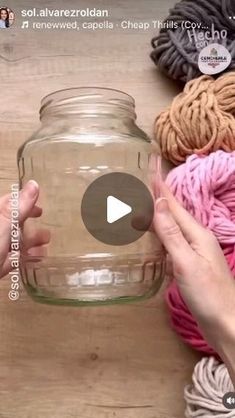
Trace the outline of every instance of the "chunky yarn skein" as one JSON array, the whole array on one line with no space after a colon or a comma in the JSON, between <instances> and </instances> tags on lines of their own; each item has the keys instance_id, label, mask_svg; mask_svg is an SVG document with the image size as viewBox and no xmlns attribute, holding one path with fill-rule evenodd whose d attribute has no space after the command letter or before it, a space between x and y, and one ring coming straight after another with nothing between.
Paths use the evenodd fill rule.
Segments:
<instances>
[{"instance_id":1,"label":"chunky yarn skein","mask_svg":"<svg viewBox=\"0 0 235 418\"><path fill-rule=\"evenodd\" d=\"M168 16L164 21L161 29L159 35L152 39L152 47L154 48L151 54L152 59L161 71L165 73L173 79L186 82L201 75L198 65L199 50L196 43L192 37L192 32L189 23L199 25L198 29L194 28L193 35L200 38L199 33L213 32L212 25L214 25L214 30L217 31L227 30L227 35L226 39L222 39L215 35L211 41L222 44L230 51L232 58L232 62L229 68L235 68L235 21L228 16L235 16L235 4L234 0L182 0L175 5L170 11ZM189 29L182 28L182 22L188 22Z\"/></svg>"},{"instance_id":2,"label":"chunky yarn skein","mask_svg":"<svg viewBox=\"0 0 235 418\"><path fill-rule=\"evenodd\" d=\"M226 153L222 151L218 151L207 156L201 157L194 155L190 156L185 163L171 171L168 176L166 182L177 199L189 213L193 215L195 219L205 227L209 228L215 235L222 248L231 271L235 278L235 152L230 153ZM173 281L168 288L165 295L170 314L172 326L185 342L197 350L210 354L215 353L203 338L196 322L182 298L175 281Z\"/></svg>"},{"instance_id":3,"label":"chunky yarn skein","mask_svg":"<svg viewBox=\"0 0 235 418\"><path fill-rule=\"evenodd\" d=\"M215 235L221 245L231 246L235 246L235 152L227 153L223 151L218 151L206 156L191 155L184 164L174 169L168 174L166 182L169 186L174 195L182 204L185 209L190 212L195 219L205 227L209 228Z\"/></svg>"},{"instance_id":4,"label":"chunky yarn skein","mask_svg":"<svg viewBox=\"0 0 235 418\"><path fill-rule=\"evenodd\" d=\"M218 418L235 418L235 411L227 409L223 404L223 396L229 392L234 392L234 388L227 369L225 365L220 363L213 357L204 358L195 366L192 378L192 384L186 386L184 392L184 396L186 404L186 409L185 414L186 418L207 418L211 417Z\"/></svg>"},{"instance_id":5,"label":"chunky yarn skein","mask_svg":"<svg viewBox=\"0 0 235 418\"><path fill-rule=\"evenodd\" d=\"M171 322L172 327L182 339L185 343L189 345L196 350L204 353L207 355L213 355L218 356L212 347L210 347L203 337L198 325L181 296L181 295L174 279L167 289L165 295L165 300L169 310ZM235 252L234 247L230 248L228 247L224 252L228 265L235 278Z\"/></svg>"},{"instance_id":6,"label":"chunky yarn skein","mask_svg":"<svg viewBox=\"0 0 235 418\"><path fill-rule=\"evenodd\" d=\"M194 348L194 349L207 355L216 355L215 351L210 347L204 339L196 322L181 296L175 281L173 281L168 288L165 294L165 299L170 313L171 321L172 328L178 333L184 342Z\"/></svg>"},{"instance_id":7,"label":"chunky yarn skein","mask_svg":"<svg viewBox=\"0 0 235 418\"><path fill-rule=\"evenodd\" d=\"M163 157L177 165L185 161L188 156L195 153L199 155L206 154L221 149L228 152L235 150L235 71L226 74L215 80L209 76L203 76L186 84L184 91L175 97L170 107L161 113L156 119L154 131L156 141L159 143Z\"/></svg>"}]
</instances>

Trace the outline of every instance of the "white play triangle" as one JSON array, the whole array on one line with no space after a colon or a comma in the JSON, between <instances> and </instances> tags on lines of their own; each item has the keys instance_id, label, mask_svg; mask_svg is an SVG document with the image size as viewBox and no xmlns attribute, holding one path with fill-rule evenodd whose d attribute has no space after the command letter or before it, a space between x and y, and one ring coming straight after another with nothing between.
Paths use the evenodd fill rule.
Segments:
<instances>
[{"instance_id":1,"label":"white play triangle","mask_svg":"<svg viewBox=\"0 0 235 418\"><path fill-rule=\"evenodd\" d=\"M111 224L122 218L132 212L132 207L130 206L118 199L113 196L108 196L107 201L107 222Z\"/></svg>"}]
</instances>

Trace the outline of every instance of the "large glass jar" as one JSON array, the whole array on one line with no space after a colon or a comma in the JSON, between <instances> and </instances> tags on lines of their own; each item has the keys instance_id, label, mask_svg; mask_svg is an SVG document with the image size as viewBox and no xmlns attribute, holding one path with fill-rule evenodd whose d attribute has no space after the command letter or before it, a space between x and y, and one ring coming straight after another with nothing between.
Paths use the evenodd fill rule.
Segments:
<instances>
[{"instance_id":1,"label":"large glass jar","mask_svg":"<svg viewBox=\"0 0 235 418\"><path fill-rule=\"evenodd\" d=\"M22 231L23 237L28 234L33 235L38 228L49 229L51 238L49 244L33 253L23 253L21 257L21 273L23 282L28 292L35 300L48 303L76 305L95 304L130 301L149 297L156 293L162 282L164 266L164 253L161 245L151 228L135 241L126 245L110 245L98 240L89 232L84 223L81 214L82 199L89 185L101 176L110 173L126 173L136 177L148 187L154 200L157 192L155 186L158 174L158 156L152 152L150 140L135 124L135 103L133 98L121 91L99 88L75 88L55 92L45 97L42 101L40 112L41 128L18 150L18 164L20 187L22 188L28 180L33 179L39 184L40 192L38 204L44 210L41 217L27 220Z\"/></svg>"}]
</instances>

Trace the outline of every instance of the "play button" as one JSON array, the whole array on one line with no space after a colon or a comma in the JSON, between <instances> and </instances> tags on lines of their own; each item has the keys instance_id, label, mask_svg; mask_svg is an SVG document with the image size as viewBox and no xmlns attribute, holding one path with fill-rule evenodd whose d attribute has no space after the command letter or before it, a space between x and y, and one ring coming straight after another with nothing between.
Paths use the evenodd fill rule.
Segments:
<instances>
[{"instance_id":1,"label":"play button","mask_svg":"<svg viewBox=\"0 0 235 418\"><path fill-rule=\"evenodd\" d=\"M132 212L132 208L128 205L113 196L108 196L107 201L107 222L111 224L122 218Z\"/></svg>"},{"instance_id":2,"label":"play button","mask_svg":"<svg viewBox=\"0 0 235 418\"><path fill-rule=\"evenodd\" d=\"M129 244L139 239L149 228L152 222L154 210L153 198L147 186L140 180L136 177L129 174L118 172L114 172L100 177L93 181L87 189L82 199L81 210L82 219L88 232L96 239L106 244L118 246Z\"/></svg>"}]
</instances>

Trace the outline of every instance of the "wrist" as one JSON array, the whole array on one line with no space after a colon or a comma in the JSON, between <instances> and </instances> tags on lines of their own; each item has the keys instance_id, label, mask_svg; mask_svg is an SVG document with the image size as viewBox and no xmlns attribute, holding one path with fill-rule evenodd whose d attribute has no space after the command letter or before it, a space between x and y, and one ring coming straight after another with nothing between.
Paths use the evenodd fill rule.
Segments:
<instances>
[{"instance_id":1,"label":"wrist","mask_svg":"<svg viewBox=\"0 0 235 418\"><path fill-rule=\"evenodd\" d=\"M235 321L235 316L231 316L228 320L223 322L223 327L218 330L218 338L217 342L218 346L217 350L222 360L225 364L227 367L231 377L235 389L235 329L234 325Z\"/></svg>"}]
</instances>

